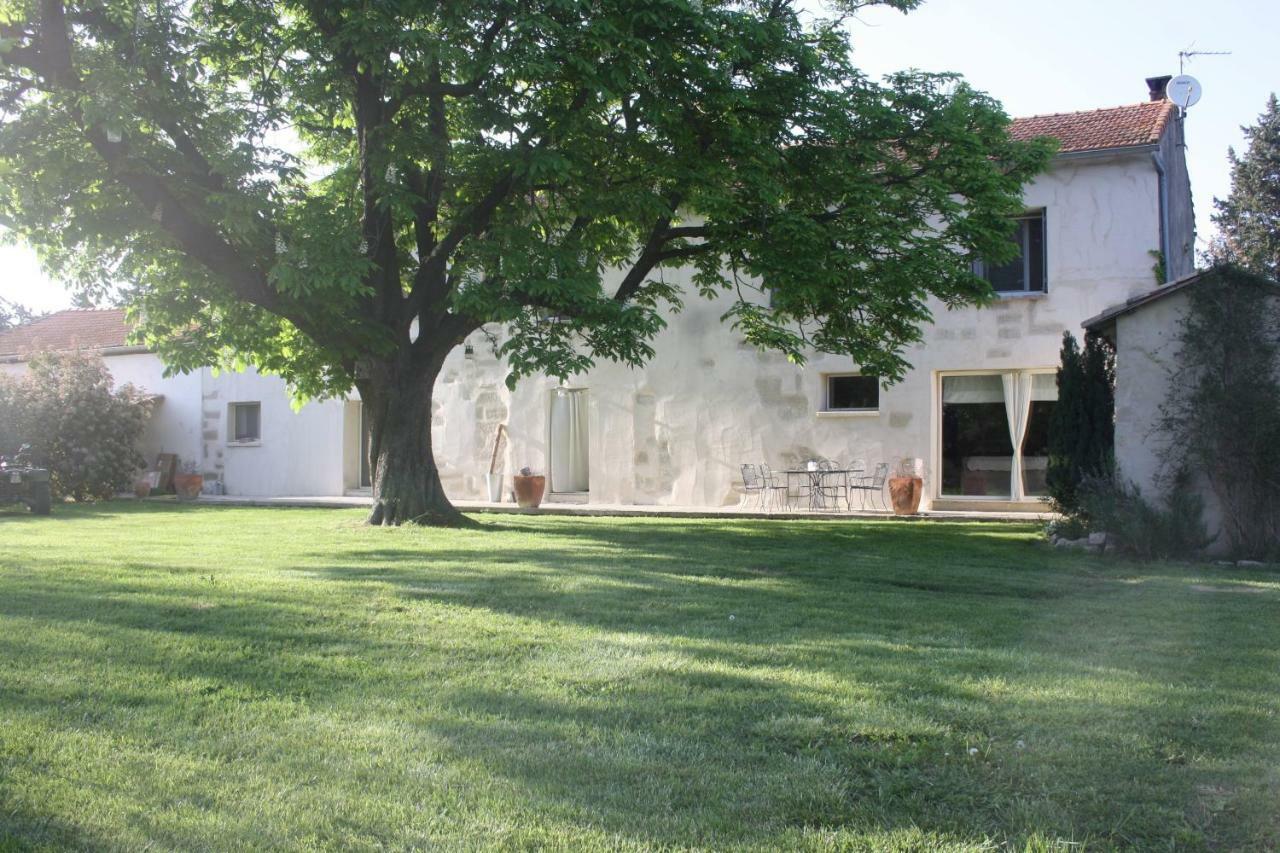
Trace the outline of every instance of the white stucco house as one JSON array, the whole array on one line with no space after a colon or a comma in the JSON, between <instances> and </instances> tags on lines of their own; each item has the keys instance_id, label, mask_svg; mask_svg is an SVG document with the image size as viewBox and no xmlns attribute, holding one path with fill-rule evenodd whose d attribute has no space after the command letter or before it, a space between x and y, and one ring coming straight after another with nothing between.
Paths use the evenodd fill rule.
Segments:
<instances>
[{"instance_id":1,"label":"white stucco house","mask_svg":"<svg viewBox=\"0 0 1280 853\"><path fill-rule=\"evenodd\" d=\"M923 342L907 354L913 368L903 381L886 389L847 358L815 355L802 369L776 354L757 351L719 319L727 306L692 297L655 342L656 357L642 370L604 363L564 385L550 378L529 378L508 392L504 370L487 337L479 333L451 355L436 385L433 432L444 485L456 499L482 499L495 433L504 424L509 437L501 462L507 473L525 466L548 473L552 501L721 507L741 501L740 464L763 462L782 469L815 457L874 464L918 457L926 465L925 509L1041 509L1048 416L1056 396L1053 378L1063 331L1080 333L1083 320L1154 286L1158 258L1168 281L1193 271L1194 218L1184 156L1183 119L1162 93L1167 77L1148 80L1148 100L1127 106L1014 120L1016 138L1057 137L1061 146L1049 169L1027 186L1017 233L1023 256L1005 267L983 270L1000 296L990 307L949 310L937 303ZM195 462L230 495L342 495L368 487L359 399L314 402L293 411L282 380L253 373L215 375L209 370L166 378L156 356L129 345L122 313L114 311L70 311L0 337L0 369L17 371L32 348L94 347L102 352L118 382L130 381L164 397L143 448L149 456L162 450Z\"/></svg>"}]
</instances>

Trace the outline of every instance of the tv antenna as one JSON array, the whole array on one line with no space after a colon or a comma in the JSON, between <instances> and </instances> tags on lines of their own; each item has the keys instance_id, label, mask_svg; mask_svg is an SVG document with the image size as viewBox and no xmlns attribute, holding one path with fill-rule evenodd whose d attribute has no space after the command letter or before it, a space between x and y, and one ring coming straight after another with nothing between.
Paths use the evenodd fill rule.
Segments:
<instances>
[{"instance_id":1,"label":"tv antenna","mask_svg":"<svg viewBox=\"0 0 1280 853\"><path fill-rule=\"evenodd\" d=\"M1193 57L1210 55L1215 56L1230 55L1230 51L1195 50L1194 43L1178 53L1179 61L1179 75L1168 81L1166 88L1166 98L1178 107L1180 116L1184 116L1189 108L1199 102L1202 95L1202 87L1198 80L1185 73L1185 65L1189 63Z\"/></svg>"},{"instance_id":2,"label":"tv antenna","mask_svg":"<svg viewBox=\"0 0 1280 853\"><path fill-rule=\"evenodd\" d=\"M1196 50L1194 43L1178 53L1179 61L1179 75L1182 76L1185 72L1184 65L1190 61L1193 57L1202 56L1216 56L1231 55L1231 51Z\"/></svg>"}]
</instances>

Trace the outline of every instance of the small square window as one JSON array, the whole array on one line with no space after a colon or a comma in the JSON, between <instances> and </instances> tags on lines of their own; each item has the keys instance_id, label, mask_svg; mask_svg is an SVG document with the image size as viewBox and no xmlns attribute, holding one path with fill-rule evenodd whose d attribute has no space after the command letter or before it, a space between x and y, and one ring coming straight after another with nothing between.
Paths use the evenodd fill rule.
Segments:
<instances>
[{"instance_id":1,"label":"small square window","mask_svg":"<svg viewBox=\"0 0 1280 853\"><path fill-rule=\"evenodd\" d=\"M230 405L231 440L236 443L243 443L260 441L260 403L253 402L249 403L234 403Z\"/></svg>"},{"instance_id":2,"label":"small square window","mask_svg":"<svg viewBox=\"0 0 1280 853\"><path fill-rule=\"evenodd\" d=\"M880 386L878 376L851 375L830 375L826 377L826 392L825 411L856 411L873 412L878 410Z\"/></svg>"},{"instance_id":3,"label":"small square window","mask_svg":"<svg viewBox=\"0 0 1280 853\"><path fill-rule=\"evenodd\" d=\"M1011 239L1019 249L1019 256L1003 265L994 265L981 260L974 262L973 269L974 273L986 279L997 293L1044 293L1046 288L1045 216L1042 211L1015 219L1016 227Z\"/></svg>"}]
</instances>

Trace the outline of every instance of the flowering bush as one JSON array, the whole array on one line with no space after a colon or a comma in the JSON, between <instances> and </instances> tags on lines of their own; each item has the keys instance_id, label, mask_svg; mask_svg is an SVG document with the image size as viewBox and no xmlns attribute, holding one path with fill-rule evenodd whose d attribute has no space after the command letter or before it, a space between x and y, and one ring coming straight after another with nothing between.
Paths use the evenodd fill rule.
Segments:
<instances>
[{"instance_id":1,"label":"flowering bush","mask_svg":"<svg viewBox=\"0 0 1280 853\"><path fill-rule=\"evenodd\" d=\"M99 357L82 353L51 354L39 354L29 361L26 375L19 378L0 376L0 454L13 454L21 444L30 444L34 463L50 470L53 494L79 500L105 498L129 486L135 471L146 464L137 447L152 408L152 401L130 384L114 390L110 372Z\"/></svg>"}]
</instances>

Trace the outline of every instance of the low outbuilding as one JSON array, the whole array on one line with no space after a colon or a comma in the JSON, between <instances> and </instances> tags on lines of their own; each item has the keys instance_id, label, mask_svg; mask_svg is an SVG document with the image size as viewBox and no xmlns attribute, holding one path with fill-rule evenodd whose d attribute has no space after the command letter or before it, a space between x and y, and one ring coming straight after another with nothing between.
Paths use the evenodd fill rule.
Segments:
<instances>
[{"instance_id":1,"label":"low outbuilding","mask_svg":"<svg viewBox=\"0 0 1280 853\"><path fill-rule=\"evenodd\" d=\"M1168 427L1169 401L1175 382L1186 381L1183 341L1184 320L1195 306L1194 292L1201 287L1228 286L1241 277L1261 286L1276 287L1272 282L1232 269L1232 281L1216 280L1216 270L1203 270L1133 297L1083 322L1084 328L1109 340L1115 349L1115 455L1119 477L1139 487L1143 496L1157 505L1165 502L1177 467L1186 463L1190 479L1180 487L1194 489L1204 502L1204 519L1209 533L1217 536L1211 550L1224 551L1231 545L1223 525L1227 503L1201 464L1197 465L1187 449L1174 446Z\"/></svg>"}]
</instances>

